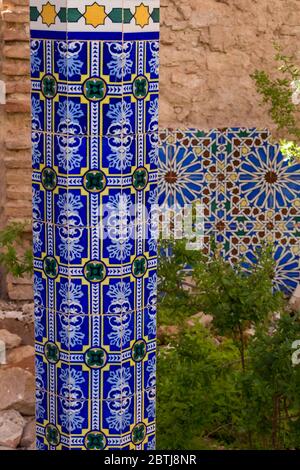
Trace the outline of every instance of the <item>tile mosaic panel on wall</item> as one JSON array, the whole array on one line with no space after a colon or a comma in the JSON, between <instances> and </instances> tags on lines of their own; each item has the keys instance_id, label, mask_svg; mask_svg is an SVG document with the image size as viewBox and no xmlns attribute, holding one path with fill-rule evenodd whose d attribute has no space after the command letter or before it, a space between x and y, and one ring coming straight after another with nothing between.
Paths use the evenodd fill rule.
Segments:
<instances>
[{"instance_id":1,"label":"tile mosaic panel on wall","mask_svg":"<svg viewBox=\"0 0 300 470\"><path fill-rule=\"evenodd\" d=\"M146 239L147 214L144 208L154 202L157 191L159 7L158 0L55 0L30 0L31 30L33 211L34 276L37 398L37 449L44 450L154 449L155 444L156 284L156 243L154 238ZM131 207L136 207L137 219L131 211Z\"/></svg>"},{"instance_id":2,"label":"tile mosaic panel on wall","mask_svg":"<svg viewBox=\"0 0 300 470\"><path fill-rule=\"evenodd\" d=\"M275 287L290 294L300 281L300 163L291 164L285 160L277 144L272 143L270 133L266 130L237 128L217 129L206 132L197 129L167 130L160 130L158 181L159 204L166 203L171 206L188 204L198 200L204 205L204 249L208 250L212 239L216 240L223 256L235 263L243 257L245 262L255 259L255 250L264 242L274 245L274 257L276 261L276 271L274 281Z\"/></svg>"}]
</instances>

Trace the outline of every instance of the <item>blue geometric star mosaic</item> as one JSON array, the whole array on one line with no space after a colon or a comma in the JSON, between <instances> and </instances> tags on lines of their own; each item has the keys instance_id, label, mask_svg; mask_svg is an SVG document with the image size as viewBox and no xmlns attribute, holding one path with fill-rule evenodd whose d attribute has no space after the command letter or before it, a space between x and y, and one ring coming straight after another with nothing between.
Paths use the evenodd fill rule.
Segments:
<instances>
[{"instance_id":1,"label":"blue geometric star mosaic","mask_svg":"<svg viewBox=\"0 0 300 470\"><path fill-rule=\"evenodd\" d=\"M31 0L32 153L33 173L33 226L35 315L37 448L41 450L155 449L156 283L157 249L155 235L143 236L148 224L148 210L157 198L159 8L158 0L84 0Z\"/></svg>"},{"instance_id":2,"label":"blue geometric star mosaic","mask_svg":"<svg viewBox=\"0 0 300 470\"><path fill-rule=\"evenodd\" d=\"M292 292L300 280L300 163L288 163L280 151L279 145L272 142L268 130L237 128L217 129L206 132L195 129L160 130L158 181L158 195L160 205L182 206L199 200L204 206L204 249L209 250L212 238L217 242L221 253L227 259L236 262L244 258L245 262L254 258L256 249L264 242L274 245L274 257L276 264L274 283L276 288L288 293Z\"/></svg>"}]
</instances>

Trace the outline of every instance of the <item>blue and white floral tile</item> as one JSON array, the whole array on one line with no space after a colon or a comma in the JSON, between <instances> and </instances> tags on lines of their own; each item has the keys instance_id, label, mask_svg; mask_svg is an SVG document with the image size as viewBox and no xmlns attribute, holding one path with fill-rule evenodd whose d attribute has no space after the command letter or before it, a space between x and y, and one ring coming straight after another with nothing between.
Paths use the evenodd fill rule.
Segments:
<instances>
[{"instance_id":1,"label":"blue and white floral tile","mask_svg":"<svg viewBox=\"0 0 300 470\"><path fill-rule=\"evenodd\" d=\"M154 297L154 292L151 297L150 287L151 283L147 285L147 289L149 285L149 295L144 294L144 291L148 277L151 272L155 272L157 263L156 258L148 259L148 263L153 267L146 269L147 259L142 256L136 258L133 263L122 267L123 271L128 271L128 274L122 274L118 273L119 269L111 267L107 269L113 274L107 276L101 283L88 281L85 276L71 276L69 284L71 290L75 292L72 286L76 286L76 295L77 299L75 303L83 314L89 314L100 315L119 312L122 313L139 309L143 309L146 305L146 298L149 304ZM137 275L135 271L135 261L138 261L138 268L145 269L144 274L140 271ZM68 308L73 310L73 295L72 292Z\"/></svg>"},{"instance_id":2,"label":"blue and white floral tile","mask_svg":"<svg viewBox=\"0 0 300 470\"><path fill-rule=\"evenodd\" d=\"M155 202L156 195L153 184L147 182L148 175L152 179L158 179L155 173L148 174L144 168L139 168L132 177L117 178L119 185L106 186L106 181L114 178L107 178L103 172L91 170L82 177L65 177L57 176L56 172L50 167L46 167L40 172L35 171L33 177L33 221L72 227L98 227L98 231L104 231L103 237L108 229L117 225L128 225L128 230L132 229L133 225L147 223L147 218L143 219L136 217L142 215L145 208L150 212L152 201ZM143 189L135 189L132 184L134 177L147 186ZM122 180L126 181L126 185L122 186Z\"/></svg>"},{"instance_id":3,"label":"blue and white floral tile","mask_svg":"<svg viewBox=\"0 0 300 470\"><path fill-rule=\"evenodd\" d=\"M37 375L37 444L39 449L116 449L153 447L155 427L143 407L144 390L151 382L150 360L155 355L155 295L148 278L156 269L156 247L142 237L141 227L148 222L142 208L156 182L158 114L158 38L159 10L157 1L127 2L121 1L31 0L30 11L31 24L33 181L34 249L34 268ZM134 240L124 230L124 203L127 208L138 206L138 221L134 221L134 228L138 229ZM116 236L99 239L98 225L109 205L110 220L103 225ZM149 290L146 310L144 299L145 284Z\"/></svg>"},{"instance_id":4,"label":"blue and white floral tile","mask_svg":"<svg viewBox=\"0 0 300 470\"><path fill-rule=\"evenodd\" d=\"M146 307L143 309L144 321L144 335L146 335L149 339L150 340L156 340L157 326L157 320L156 322L157 314L157 310L156 303L154 303L155 295L153 301L153 305L151 306Z\"/></svg>"},{"instance_id":5,"label":"blue and white floral tile","mask_svg":"<svg viewBox=\"0 0 300 470\"><path fill-rule=\"evenodd\" d=\"M125 359L128 355L128 351L130 351L136 341L143 339L146 343L150 342L153 348L153 341L155 341L156 325L156 307L150 308L151 307L136 311L119 312L119 307L115 314L104 314L102 320L105 332L104 344L113 351L119 351L120 346Z\"/></svg>"},{"instance_id":6,"label":"blue and white floral tile","mask_svg":"<svg viewBox=\"0 0 300 470\"><path fill-rule=\"evenodd\" d=\"M153 40L151 41L147 41L145 44L146 51L146 55L145 74L148 74L150 80L157 80L159 76L159 41L157 40ZM136 43L137 45L138 47L138 43Z\"/></svg>"},{"instance_id":7,"label":"blue and white floral tile","mask_svg":"<svg viewBox=\"0 0 300 470\"><path fill-rule=\"evenodd\" d=\"M46 147L47 151L52 157L52 165L57 173L65 175L75 175L80 174L81 167L83 172L86 167L86 171L90 168L89 159L89 155L87 151L86 138L82 136L78 135L56 134L52 134L52 142L48 137Z\"/></svg>"},{"instance_id":8,"label":"blue and white floral tile","mask_svg":"<svg viewBox=\"0 0 300 470\"><path fill-rule=\"evenodd\" d=\"M125 315L91 315L91 316L79 314L65 313L67 314L58 314L61 325L61 331L59 334L62 344L66 345L72 355L71 359L76 358L76 354L83 355L86 351L101 348L104 352L100 354L103 356L103 364L113 359L119 361L111 355L115 354L120 356L122 349L122 339L126 336L122 329L126 327L126 319ZM85 361L86 365L91 364L88 355Z\"/></svg>"},{"instance_id":9,"label":"blue and white floral tile","mask_svg":"<svg viewBox=\"0 0 300 470\"><path fill-rule=\"evenodd\" d=\"M45 276L43 275L43 271L34 269L33 281L34 295L34 301L35 307L42 308L49 308L47 302L47 298L46 294L47 288L47 284ZM53 304L54 306L54 301Z\"/></svg>"},{"instance_id":10,"label":"blue and white floral tile","mask_svg":"<svg viewBox=\"0 0 300 470\"><path fill-rule=\"evenodd\" d=\"M112 136L103 136L77 137L81 140L82 146L82 152L77 146L76 140L73 143L73 138L69 137L68 149L69 155L68 162L69 174L78 175L83 175L85 171L101 169L106 175L112 178L122 177L124 175L130 175L135 166L136 158L134 144L134 138L130 135L124 137L120 135ZM74 148L74 154L78 152L81 158L77 160L72 155Z\"/></svg>"},{"instance_id":11,"label":"blue and white floral tile","mask_svg":"<svg viewBox=\"0 0 300 470\"><path fill-rule=\"evenodd\" d=\"M86 74L72 78L69 84L68 98L71 115L76 106L76 114L69 119L73 122L77 120L82 129L82 134L95 135L124 135L149 132L157 132L158 128L158 65L151 61L158 61L158 42L151 43L151 47L146 41L123 41L122 43L89 41L87 46L86 57L81 60L89 64L89 69ZM87 129L81 125L81 119L88 125Z\"/></svg>"},{"instance_id":12,"label":"blue and white floral tile","mask_svg":"<svg viewBox=\"0 0 300 470\"><path fill-rule=\"evenodd\" d=\"M111 444L117 449L121 447L121 439L120 434L117 430L118 425L116 421L117 415L114 408L119 411L121 407L116 400L114 403L114 407L99 400L87 400L71 401L65 398L45 393L38 399L37 411L37 436L39 444L43 450L75 450L76 446L80 450L103 450L108 448Z\"/></svg>"},{"instance_id":13,"label":"blue and white floral tile","mask_svg":"<svg viewBox=\"0 0 300 470\"><path fill-rule=\"evenodd\" d=\"M157 133L129 134L108 135L99 137L95 136L91 136L87 138L82 138L84 147L83 152L87 157L87 161L79 162L73 161L72 155L69 156L69 167L71 174L77 174L80 168L83 173L85 166L88 170L100 168L104 171L106 175L112 177L123 176L123 178L130 177L138 167L146 167L149 173L157 170L158 154L158 137ZM73 149L76 151L77 145L77 141L73 142L69 142L71 148L69 152Z\"/></svg>"},{"instance_id":14,"label":"blue and white floral tile","mask_svg":"<svg viewBox=\"0 0 300 470\"><path fill-rule=\"evenodd\" d=\"M87 145L87 137L63 134L54 134L37 131L32 131L32 156L33 170L37 172L42 171L45 166L53 168L57 175L64 176L80 173L79 169L82 168L82 171L90 169L95 163L95 151L100 147L101 151L102 140L104 144L105 139L100 139L96 143L94 140ZM101 155L106 155L105 146ZM100 162L97 155L98 165Z\"/></svg>"},{"instance_id":15,"label":"blue and white floral tile","mask_svg":"<svg viewBox=\"0 0 300 470\"><path fill-rule=\"evenodd\" d=\"M51 224L57 223L60 224L65 224L65 219L59 220L58 208L57 203L67 197L68 188L67 187L67 177L58 175L54 169L50 166L43 165L40 170L34 170L32 178L32 193L33 215L33 221L47 222Z\"/></svg>"},{"instance_id":16,"label":"blue and white floral tile","mask_svg":"<svg viewBox=\"0 0 300 470\"><path fill-rule=\"evenodd\" d=\"M48 393L64 398L69 401L81 401L87 399L93 399L100 400L107 399L111 396L112 390L110 383L112 374L121 374L124 370L120 351L116 352L100 347L101 339L96 341L97 332L95 332L93 338L88 341L88 347L72 347L72 351L66 354L58 348L57 344L48 341L43 345L36 344L36 349L41 352L36 354L36 390L44 390ZM94 316L92 317L81 317L80 320L96 325L101 323L101 316ZM69 319L65 319L65 322L69 321Z\"/></svg>"},{"instance_id":17,"label":"blue and white floral tile","mask_svg":"<svg viewBox=\"0 0 300 470\"><path fill-rule=\"evenodd\" d=\"M31 124L32 132L36 133L37 132L45 132L46 128L45 118L47 113L47 103L41 99L41 94L36 91L32 89L31 96Z\"/></svg>"},{"instance_id":18,"label":"blue and white floral tile","mask_svg":"<svg viewBox=\"0 0 300 470\"><path fill-rule=\"evenodd\" d=\"M122 76L121 71L122 63L120 59L123 49L121 41L66 41L66 33L64 38L50 40L32 39L31 44L32 90L32 129L56 133L82 135L90 134L102 135L108 133L108 129L114 119L104 125L103 115L118 113L117 109L122 110Z\"/></svg>"},{"instance_id":19,"label":"blue and white floral tile","mask_svg":"<svg viewBox=\"0 0 300 470\"><path fill-rule=\"evenodd\" d=\"M39 81L40 77L40 73L46 71L45 60L45 56L44 52L46 45L46 41L41 39L30 39L30 67L31 77L33 81ZM65 34L65 40L66 38L66 32Z\"/></svg>"},{"instance_id":20,"label":"blue and white floral tile","mask_svg":"<svg viewBox=\"0 0 300 470\"><path fill-rule=\"evenodd\" d=\"M144 311L113 315L94 315L64 314L36 307L36 389L45 390L49 393L77 401L85 399L110 400L118 395L122 398L124 394L128 396L155 387L156 357L155 320L154 314L147 316Z\"/></svg>"},{"instance_id":21,"label":"blue and white floral tile","mask_svg":"<svg viewBox=\"0 0 300 470\"><path fill-rule=\"evenodd\" d=\"M135 341L131 343L130 347L126 348L124 344L124 349L122 352L122 372L127 378L129 395L140 393L147 389L154 388L156 384L156 339L151 339L139 333L139 325L137 324L135 333L136 337ZM143 312L138 312L136 315L137 320L142 313Z\"/></svg>"},{"instance_id":22,"label":"blue and white floral tile","mask_svg":"<svg viewBox=\"0 0 300 470\"><path fill-rule=\"evenodd\" d=\"M154 444L153 439L155 439L155 404L156 392L154 388L134 395L125 401L124 406L127 406L127 415L130 416L130 431L125 430L122 436L122 440L124 444L123 450L142 450L151 449L153 444Z\"/></svg>"},{"instance_id":23,"label":"blue and white floral tile","mask_svg":"<svg viewBox=\"0 0 300 470\"><path fill-rule=\"evenodd\" d=\"M36 390L43 390L50 394L55 395L64 396L69 394L68 389L68 382L70 378L70 356L69 351L65 351L64 346L60 344L58 340L56 342L52 341L48 338L44 338L42 343L37 342L35 343L36 355L35 361L36 379ZM45 315L49 316L48 311Z\"/></svg>"},{"instance_id":24,"label":"blue and white floral tile","mask_svg":"<svg viewBox=\"0 0 300 470\"><path fill-rule=\"evenodd\" d=\"M154 390L156 386L156 349L152 349L147 355L142 365L143 373L143 390ZM151 339L151 344L153 344L153 342Z\"/></svg>"},{"instance_id":25,"label":"blue and white floral tile","mask_svg":"<svg viewBox=\"0 0 300 470\"><path fill-rule=\"evenodd\" d=\"M70 314L61 315L62 330L64 330L60 335L63 341L67 344L72 355L71 359L75 358L79 355L83 355L86 351L101 348L103 349L103 366L111 360L118 364L118 358L121 354L125 339L128 343L128 347L130 347L130 343L134 338L134 328L130 321L134 320L129 314L115 314L94 315ZM89 356L86 357L84 368L91 363Z\"/></svg>"},{"instance_id":26,"label":"blue and white floral tile","mask_svg":"<svg viewBox=\"0 0 300 470\"><path fill-rule=\"evenodd\" d=\"M145 184L156 181L157 151L157 137L156 133L120 136L88 137L80 135L46 134L33 131L33 157L34 171L33 178L37 201L34 205L43 205L33 214L36 219L64 225L71 222L64 217L56 216L54 212L59 212L60 208L65 212L65 208L68 204L73 215L73 205L77 205L76 212L78 216L70 223L86 226L95 224L94 208L96 203L101 206L102 202L111 204L111 193L105 201L105 191L117 192L114 188L123 188L119 192L131 193L131 199L133 204L135 191L138 191L139 201ZM88 208L92 212L81 220L77 210L79 206ZM89 179L93 178L93 187L89 186ZM64 194L66 186L68 190L68 196ZM140 177L143 171L143 185ZM67 197L68 201L62 202Z\"/></svg>"},{"instance_id":27,"label":"blue and white floral tile","mask_svg":"<svg viewBox=\"0 0 300 470\"><path fill-rule=\"evenodd\" d=\"M144 93L144 97L137 99L133 94L138 92L130 89L127 91L126 85L124 85L123 104L122 103L123 109L124 119L126 119L126 132L136 135L138 134L153 133L158 132L158 84L152 84L146 83L144 86L144 90L139 93ZM147 80L138 76L132 86L134 90L137 88L139 81Z\"/></svg>"},{"instance_id":28,"label":"blue and white floral tile","mask_svg":"<svg viewBox=\"0 0 300 470\"><path fill-rule=\"evenodd\" d=\"M156 359L155 342L144 339L137 339L130 347L121 352L110 351L99 346L100 341L95 341L91 344L99 343L96 347L74 347L68 356L57 348L54 352L54 343L47 342L44 346L44 354L37 354L36 358L37 384L36 389L64 398L69 401L81 401L88 399L110 401L114 399L122 400L130 396L155 388ZM101 322L101 317L86 317L82 320L94 324ZM37 344L37 350L41 350L41 346ZM65 361L69 356L70 362ZM121 360L121 356L126 358Z\"/></svg>"},{"instance_id":29,"label":"blue and white floral tile","mask_svg":"<svg viewBox=\"0 0 300 470\"><path fill-rule=\"evenodd\" d=\"M32 126L31 140L32 146L32 166L33 170L38 170L45 165L46 141L45 142L46 137L46 133L34 129L34 123Z\"/></svg>"},{"instance_id":30,"label":"blue and white floral tile","mask_svg":"<svg viewBox=\"0 0 300 470\"><path fill-rule=\"evenodd\" d=\"M146 140L145 144L146 152L146 159L145 163L149 166L149 170L156 170L157 172L158 167L159 149L159 145L158 147L159 142L158 133L156 132L149 133L151 132L145 134L145 140ZM141 136L141 135L137 136L140 140Z\"/></svg>"}]
</instances>

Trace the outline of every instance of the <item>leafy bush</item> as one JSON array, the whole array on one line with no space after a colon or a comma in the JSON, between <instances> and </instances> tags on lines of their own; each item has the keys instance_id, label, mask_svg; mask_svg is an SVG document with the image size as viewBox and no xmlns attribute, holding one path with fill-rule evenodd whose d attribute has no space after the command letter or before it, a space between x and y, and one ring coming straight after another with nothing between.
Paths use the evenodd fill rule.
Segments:
<instances>
[{"instance_id":1,"label":"leafy bush","mask_svg":"<svg viewBox=\"0 0 300 470\"><path fill-rule=\"evenodd\" d=\"M194 300L191 290L187 281L187 276L186 267L194 268L201 259L201 253L196 251L186 250L186 240L170 240L164 241L160 240L159 252L158 275L158 291L160 310L160 317L159 319L161 324L180 324L184 318L198 311L198 307Z\"/></svg>"},{"instance_id":2,"label":"leafy bush","mask_svg":"<svg viewBox=\"0 0 300 470\"><path fill-rule=\"evenodd\" d=\"M300 448L300 398L299 394L300 380L300 367L294 366L291 359L291 346L294 340L300 337L300 326L299 317L284 313L274 326L275 330L271 333L269 329L259 328L249 346L249 368L243 380L245 395L246 411L248 415L248 421L251 425L252 430L256 435L257 440L267 448Z\"/></svg>"},{"instance_id":3,"label":"leafy bush","mask_svg":"<svg viewBox=\"0 0 300 470\"><path fill-rule=\"evenodd\" d=\"M0 265L2 265L6 271L16 277L21 277L27 273L31 274L33 271L33 262L32 247L25 248L24 237L25 224L15 223L11 223L2 230L0 232Z\"/></svg>"}]
</instances>

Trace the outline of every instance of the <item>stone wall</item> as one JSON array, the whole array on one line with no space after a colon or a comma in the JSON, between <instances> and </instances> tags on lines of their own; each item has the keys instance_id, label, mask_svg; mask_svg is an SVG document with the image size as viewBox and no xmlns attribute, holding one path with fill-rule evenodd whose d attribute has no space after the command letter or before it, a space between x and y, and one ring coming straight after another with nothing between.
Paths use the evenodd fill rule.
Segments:
<instances>
[{"instance_id":1,"label":"stone wall","mask_svg":"<svg viewBox=\"0 0 300 470\"><path fill-rule=\"evenodd\" d=\"M162 27L161 43L160 126L165 127L178 127L187 126L207 129L217 127L234 126L259 127L272 126L265 111L260 106L255 87L249 75L257 68L273 69L275 65L273 60L274 54L273 41L277 42L300 58L300 1L296 0L161 0L161 15Z\"/></svg>"},{"instance_id":2,"label":"stone wall","mask_svg":"<svg viewBox=\"0 0 300 470\"><path fill-rule=\"evenodd\" d=\"M231 126L263 127L272 126L265 110L259 106L259 99L249 75L259 66L271 70L274 66L273 58L274 52L272 44L275 40L291 51L299 54L300 32L300 2L295 0L182 0L161 0L161 80L160 127L189 127L208 128ZM0 79L6 83L6 105L0 105L0 227L12 220L22 220L31 216L31 177L29 75L29 0L2 0L2 22L0 28ZM32 294L30 278L16 281L10 278L2 284L2 295L6 290L12 299L30 298Z\"/></svg>"}]
</instances>

